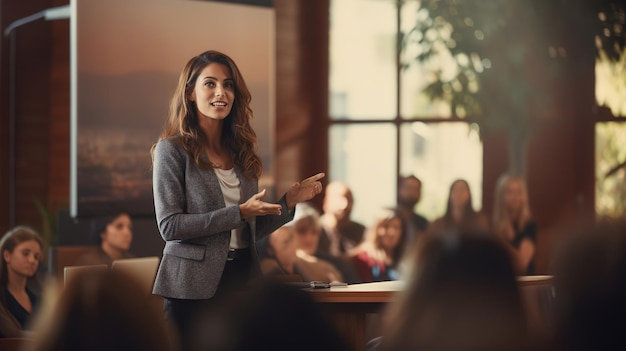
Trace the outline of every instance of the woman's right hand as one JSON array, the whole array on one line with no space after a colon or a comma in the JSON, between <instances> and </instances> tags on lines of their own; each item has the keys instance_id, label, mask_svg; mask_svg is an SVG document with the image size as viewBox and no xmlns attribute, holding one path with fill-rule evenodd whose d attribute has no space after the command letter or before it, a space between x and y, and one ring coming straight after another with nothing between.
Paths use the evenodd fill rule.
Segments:
<instances>
[{"instance_id":1,"label":"woman's right hand","mask_svg":"<svg viewBox=\"0 0 626 351\"><path fill-rule=\"evenodd\" d=\"M281 213L281 205L279 204L269 203L262 201L262 198L266 196L266 189L265 189L254 195L244 203L239 205L242 220L248 217L252 216L269 215L267 214L280 215Z\"/></svg>"}]
</instances>

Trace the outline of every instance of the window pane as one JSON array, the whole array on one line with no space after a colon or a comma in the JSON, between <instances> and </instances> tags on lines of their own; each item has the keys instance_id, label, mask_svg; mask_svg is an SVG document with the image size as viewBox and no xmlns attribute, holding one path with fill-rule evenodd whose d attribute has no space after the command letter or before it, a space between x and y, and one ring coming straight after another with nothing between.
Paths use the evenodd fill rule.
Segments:
<instances>
[{"instance_id":1,"label":"window pane","mask_svg":"<svg viewBox=\"0 0 626 351\"><path fill-rule=\"evenodd\" d=\"M397 90L396 86L396 9L393 1L368 0L332 0L330 8L330 72L329 81L330 89L329 105L331 118L366 119L395 119Z\"/></svg>"},{"instance_id":2,"label":"window pane","mask_svg":"<svg viewBox=\"0 0 626 351\"><path fill-rule=\"evenodd\" d=\"M597 60L595 68L596 78L595 92L597 101L600 106L604 105L610 108L614 116L626 116L626 86L626 53L622 54L621 59L617 62L612 62L601 52L601 58Z\"/></svg>"},{"instance_id":3,"label":"window pane","mask_svg":"<svg viewBox=\"0 0 626 351\"><path fill-rule=\"evenodd\" d=\"M395 205L396 197L396 133L394 124L373 124L371 125L334 125L330 127L329 148L329 158L330 162L329 181L344 181L351 189L355 198L352 214L353 219L365 225L371 224L370 219L374 217L380 207Z\"/></svg>"},{"instance_id":4,"label":"window pane","mask_svg":"<svg viewBox=\"0 0 626 351\"><path fill-rule=\"evenodd\" d=\"M626 149L623 144L626 139L626 123L612 122L596 123L596 212L599 217L605 216L619 218L626 218L626 178Z\"/></svg>"},{"instance_id":5,"label":"window pane","mask_svg":"<svg viewBox=\"0 0 626 351\"><path fill-rule=\"evenodd\" d=\"M477 126L464 123L444 123L428 124L421 122L405 123L401 128L400 170L402 175L414 174L422 180L422 196L416 211L431 220L441 217L445 212L450 185L455 179L462 178L468 181L471 190L474 209L480 210L482 206L482 143L479 138Z\"/></svg>"},{"instance_id":6,"label":"window pane","mask_svg":"<svg viewBox=\"0 0 626 351\"><path fill-rule=\"evenodd\" d=\"M423 92L426 87L437 80L436 74L440 74L442 81L450 80L457 73L457 63L448 50L440 50L437 57L426 62L420 62L416 58L422 50L420 45L415 40L416 32L412 32L417 23L421 23L428 18L428 13L425 9L419 10L419 1L405 2L401 9L401 30L407 38L401 54L401 61L407 65L400 73L400 115L406 119L436 117L450 117L452 113L448 102L439 100L433 101ZM458 111L461 115L463 111Z\"/></svg>"}]
</instances>

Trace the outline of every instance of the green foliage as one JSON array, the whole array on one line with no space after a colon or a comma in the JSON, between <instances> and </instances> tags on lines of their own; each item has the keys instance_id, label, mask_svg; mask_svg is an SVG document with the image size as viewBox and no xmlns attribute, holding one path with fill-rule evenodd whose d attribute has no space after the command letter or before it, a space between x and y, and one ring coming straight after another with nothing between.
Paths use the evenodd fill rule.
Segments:
<instances>
[{"instance_id":1,"label":"green foliage","mask_svg":"<svg viewBox=\"0 0 626 351\"><path fill-rule=\"evenodd\" d=\"M591 57L603 50L611 60L619 59L625 44L625 1L606 0L422 0L419 4L412 29L402 35L403 67L408 67L412 64L427 64L433 67L434 78L423 92L433 100L442 100L450 104L452 113L457 117L470 116L481 125L481 130L506 129L525 135L532 117L554 109L554 85L576 72L580 52L587 53ZM436 66L445 57L451 58L455 66L451 74L443 74L443 68Z\"/></svg>"},{"instance_id":2,"label":"green foliage","mask_svg":"<svg viewBox=\"0 0 626 351\"><path fill-rule=\"evenodd\" d=\"M624 148L624 140L626 140L626 123L610 122L596 125L596 211L598 215L619 218L626 218L626 178L626 148Z\"/></svg>"}]
</instances>

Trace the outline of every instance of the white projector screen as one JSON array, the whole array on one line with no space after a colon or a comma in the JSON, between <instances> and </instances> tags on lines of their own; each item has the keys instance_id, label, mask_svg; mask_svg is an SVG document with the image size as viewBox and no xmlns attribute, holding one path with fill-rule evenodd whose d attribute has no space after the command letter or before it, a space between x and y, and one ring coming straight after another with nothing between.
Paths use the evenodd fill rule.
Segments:
<instances>
[{"instance_id":1,"label":"white projector screen","mask_svg":"<svg viewBox=\"0 0 626 351\"><path fill-rule=\"evenodd\" d=\"M134 216L154 216L152 189L150 147L156 142L167 117L169 102L177 83L179 73L191 57L210 49L222 51L232 57L237 63L252 93L253 124L258 138L260 155L264 164L264 174L260 181L260 187L267 188L272 195L274 186L272 163L273 152L275 44L274 35L274 12L273 8L218 2L206 2L182 0L71 0L71 99L71 176L70 217L92 217L114 212L125 211Z\"/></svg>"}]
</instances>

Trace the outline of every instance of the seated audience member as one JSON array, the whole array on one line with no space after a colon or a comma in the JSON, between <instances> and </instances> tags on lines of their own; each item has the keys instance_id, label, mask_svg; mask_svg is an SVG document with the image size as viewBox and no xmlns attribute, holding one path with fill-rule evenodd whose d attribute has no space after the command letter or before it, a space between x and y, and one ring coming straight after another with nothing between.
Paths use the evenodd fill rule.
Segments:
<instances>
[{"instance_id":1,"label":"seated audience member","mask_svg":"<svg viewBox=\"0 0 626 351\"><path fill-rule=\"evenodd\" d=\"M36 277L39 264L43 257L42 250L42 238L32 229L25 226L17 226L5 234L0 241L0 252L2 256L0 260L0 281L2 285L0 289L0 337L4 338L15 337L25 337L30 326L31 317L38 308L39 298L31 286L36 285L31 283Z\"/></svg>"},{"instance_id":2,"label":"seated audience member","mask_svg":"<svg viewBox=\"0 0 626 351\"><path fill-rule=\"evenodd\" d=\"M398 181L397 202L397 208L400 213L406 222L407 232L409 235L408 242L412 242L417 237L425 233L430 222L424 217L415 212L415 208L421 197L422 181L413 175L404 177L400 177Z\"/></svg>"},{"instance_id":3,"label":"seated audience member","mask_svg":"<svg viewBox=\"0 0 626 351\"><path fill-rule=\"evenodd\" d=\"M110 266L114 260L136 257L129 251L133 238L132 225L132 221L129 215L125 213L118 213L118 214L95 219L92 223L92 235L97 244L98 250L94 253L90 253L84 256L79 259L79 264L83 265L92 264L106 264Z\"/></svg>"},{"instance_id":4,"label":"seated audience member","mask_svg":"<svg viewBox=\"0 0 626 351\"><path fill-rule=\"evenodd\" d=\"M399 280L399 267L405 248L405 243L407 236L402 217L396 209L382 209L375 219L373 224L367 229L365 239L352 253L352 261L360 278L361 282L375 282L395 280Z\"/></svg>"},{"instance_id":5,"label":"seated audience member","mask_svg":"<svg viewBox=\"0 0 626 351\"><path fill-rule=\"evenodd\" d=\"M234 294L228 297L221 303L212 305L211 310L204 314L193 335L191 342L192 346L189 351L219 350L234 351L263 350L334 351L343 351L348 350L346 341L308 293L296 287L269 280L263 280L241 295Z\"/></svg>"},{"instance_id":6,"label":"seated audience member","mask_svg":"<svg viewBox=\"0 0 626 351\"><path fill-rule=\"evenodd\" d=\"M291 222L274 231L260 246L260 259L261 270L264 276L271 276L280 280L283 278L291 278L291 280L310 281L341 282L341 276L337 270L329 263L308 255L304 258L300 257L297 252L297 236L295 226Z\"/></svg>"},{"instance_id":7,"label":"seated audience member","mask_svg":"<svg viewBox=\"0 0 626 351\"><path fill-rule=\"evenodd\" d=\"M470 235L462 232L422 237L418 241L415 253L411 255L412 270L406 280L406 287L385 310L382 317L383 333L375 349L382 350L412 350L465 351L528 350L527 323L511 257L503 243L489 236Z\"/></svg>"},{"instance_id":8,"label":"seated audience member","mask_svg":"<svg viewBox=\"0 0 626 351\"><path fill-rule=\"evenodd\" d=\"M42 311L34 321L34 331L30 351L53 351L58 350L123 351L127 350L176 351L174 329L166 323L159 308L151 302L150 296L135 279L121 271L111 270L100 270L80 273L69 281L62 290L51 287L47 288Z\"/></svg>"},{"instance_id":9,"label":"seated audience member","mask_svg":"<svg viewBox=\"0 0 626 351\"><path fill-rule=\"evenodd\" d=\"M440 234L450 232L470 232L475 234L486 235L489 231L489 223L487 217L473 209L471 193L469 185L464 179L457 179L451 185L445 214L431 223L428 229L428 233Z\"/></svg>"},{"instance_id":10,"label":"seated audience member","mask_svg":"<svg viewBox=\"0 0 626 351\"><path fill-rule=\"evenodd\" d=\"M319 242L317 256L324 258L327 256L340 257L345 257L350 250L357 246L362 241L365 229L364 225L351 219L351 213L354 201L352 193L346 184L336 181L328 184L325 190L325 195L323 201L323 214L320 219L322 226L322 232Z\"/></svg>"},{"instance_id":11,"label":"seated audience member","mask_svg":"<svg viewBox=\"0 0 626 351\"><path fill-rule=\"evenodd\" d=\"M295 229L296 254L297 258L296 265L298 270L307 281L344 282L343 277L339 270L331 263L315 256L319 241L321 230L321 226L319 222L319 214L316 209L306 203L300 203L296 205L295 218L284 226L291 226Z\"/></svg>"},{"instance_id":12,"label":"seated audience member","mask_svg":"<svg viewBox=\"0 0 626 351\"><path fill-rule=\"evenodd\" d=\"M515 257L515 261L519 274L524 275L530 275L534 274L534 260L536 243L537 227L529 207L527 191L525 183L521 177L509 175L502 175L498 181L495 196L492 227L495 234L509 244Z\"/></svg>"},{"instance_id":13,"label":"seated audience member","mask_svg":"<svg viewBox=\"0 0 626 351\"><path fill-rule=\"evenodd\" d=\"M295 232L292 226L282 226L269 235L265 241L261 241L259 247L259 253L261 270L264 276L282 276L280 275L299 276L303 280L305 279L298 270L296 264L297 258L296 251Z\"/></svg>"},{"instance_id":14,"label":"seated audience member","mask_svg":"<svg viewBox=\"0 0 626 351\"><path fill-rule=\"evenodd\" d=\"M554 308L555 332L553 350L583 351L598 350L626 350L626 340L624 333L626 326L626 223L624 219L610 221L604 219L592 226L586 226L568 235L557 249L551 267L554 276L555 304Z\"/></svg>"}]
</instances>

